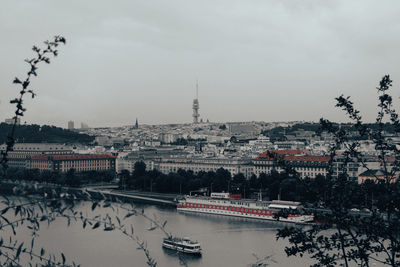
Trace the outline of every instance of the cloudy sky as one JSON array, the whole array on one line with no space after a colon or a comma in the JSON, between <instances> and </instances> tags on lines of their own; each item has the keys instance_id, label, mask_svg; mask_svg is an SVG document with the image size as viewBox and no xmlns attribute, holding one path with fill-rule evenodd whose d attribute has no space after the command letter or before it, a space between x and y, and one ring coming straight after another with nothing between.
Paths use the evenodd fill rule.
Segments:
<instances>
[{"instance_id":1,"label":"cloudy sky","mask_svg":"<svg viewBox=\"0 0 400 267\"><path fill-rule=\"evenodd\" d=\"M112 126L133 124L137 117L142 124L191 122L191 106L195 93L196 78L199 80L200 115L211 121L291 121L296 120L317 121L321 116L342 122L346 118L334 106L334 98L341 94L350 95L367 120L373 120L376 109L376 86L383 74L390 74L394 81L392 93L400 103L400 1L296 0L197 0L116 0L112 1L94 0L2 0L0 11L0 93L0 121L12 116L13 109L7 102L19 92L11 82L15 76L23 78L28 66L23 60L34 55L30 47L59 33L67 38L67 45L60 48L59 56L49 65L42 65L32 85L38 94L38 98L26 100L27 113L23 120L28 123L51 124L66 127L67 121L84 122L92 126Z\"/></svg>"}]
</instances>

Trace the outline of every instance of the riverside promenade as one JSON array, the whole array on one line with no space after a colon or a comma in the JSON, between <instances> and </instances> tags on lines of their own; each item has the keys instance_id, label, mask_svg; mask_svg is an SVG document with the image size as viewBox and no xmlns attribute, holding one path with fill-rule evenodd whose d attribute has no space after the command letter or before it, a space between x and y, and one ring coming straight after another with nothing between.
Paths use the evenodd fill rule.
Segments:
<instances>
[{"instance_id":1,"label":"riverside promenade","mask_svg":"<svg viewBox=\"0 0 400 267\"><path fill-rule=\"evenodd\" d=\"M150 204L163 205L167 206L176 207L177 205L177 199L183 196L176 194L165 194L161 193L145 192L133 190L118 190L118 186L114 184L103 184L87 185L80 188L76 188L46 183L41 183L29 181L19 181L3 180L0 184L0 191L13 192L13 190L17 190L17 187L20 187L19 191L20 190L29 192L31 190L36 191L41 188L42 189L51 191L53 189L59 189L64 192L72 193L78 191L86 191L91 194L101 194L107 196L123 199L127 201L133 201Z\"/></svg>"},{"instance_id":2,"label":"riverside promenade","mask_svg":"<svg viewBox=\"0 0 400 267\"><path fill-rule=\"evenodd\" d=\"M86 191L90 193L99 193L108 196L116 197L139 202L143 203L163 205L171 206L176 207L177 203L177 199L181 195L173 194L162 194L149 192L131 191L127 191L117 190L115 186L95 186L91 187L86 187Z\"/></svg>"}]
</instances>

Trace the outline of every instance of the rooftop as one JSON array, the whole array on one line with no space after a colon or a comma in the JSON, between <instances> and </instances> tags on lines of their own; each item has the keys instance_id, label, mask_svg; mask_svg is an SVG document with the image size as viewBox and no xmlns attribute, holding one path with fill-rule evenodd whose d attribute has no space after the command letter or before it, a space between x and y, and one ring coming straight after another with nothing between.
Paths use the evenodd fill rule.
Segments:
<instances>
[{"instance_id":1,"label":"rooftop","mask_svg":"<svg viewBox=\"0 0 400 267\"><path fill-rule=\"evenodd\" d=\"M117 156L114 156L110 154L95 154L97 155L89 154L76 154L74 155L35 155L30 158L33 159L38 159L51 160L49 159L58 160L68 160L87 159L100 159L113 158L117 158Z\"/></svg>"}]
</instances>

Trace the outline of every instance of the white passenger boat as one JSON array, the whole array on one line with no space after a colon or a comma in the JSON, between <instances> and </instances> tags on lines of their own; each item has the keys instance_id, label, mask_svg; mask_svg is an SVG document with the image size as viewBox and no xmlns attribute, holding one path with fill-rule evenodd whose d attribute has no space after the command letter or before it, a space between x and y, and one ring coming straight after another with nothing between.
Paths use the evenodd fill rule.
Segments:
<instances>
[{"instance_id":1,"label":"white passenger boat","mask_svg":"<svg viewBox=\"0 0 400 267\"><path fill-rule=\"evenodd\" d=\"M164 238L163 241L162 246L165 248L178 251L179 252L195 255L201 255L202 250L199 242L195 241L191 241L190 239L186 238L168 237L170 238Z\"/></svg>"}]
</instances>

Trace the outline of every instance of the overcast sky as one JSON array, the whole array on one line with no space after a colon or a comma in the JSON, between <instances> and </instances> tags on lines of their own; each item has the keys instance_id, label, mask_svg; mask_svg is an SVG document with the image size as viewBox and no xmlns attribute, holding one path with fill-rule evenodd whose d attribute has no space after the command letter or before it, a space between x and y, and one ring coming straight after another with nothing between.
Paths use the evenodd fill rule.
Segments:
<instances>
[{"instance_id":1,"label":"overcast sky","mask_svg":"<svg viewBox=\"0 0 400 267\"><path fill-rule=\"evenodd\" d=\"M342 122L345 118L334 106L334 98L341 94L350 95L367 120L373 120L376 109L376 86L383 75L389 73L394 81L392 93L399 103L400 73L400 1L394 1L264 0L253 1L217 0L115 0L111 1L95 0L2 0L0 11L0 91L0 121L12 116L13 107L7 102L19 92L12 82L15 76L23 78L28 66L23 60L34 55L30 47L59 33L67 38L67 45L60 48L59 56L48 65L41 65L32 85L39 97L26 100L27 114L22 120L28 123L51 124L66 127L68 120L74 120L76 125L83 121L91 126L112 126L134 124L136 116L140 123L155 124L192 122L191 104L195 94L196 79L199 79L199 97L201 118L216 122L235 121L291 121L296 120L317 121L321 116Z\"/></svg>"}]
</instances>

